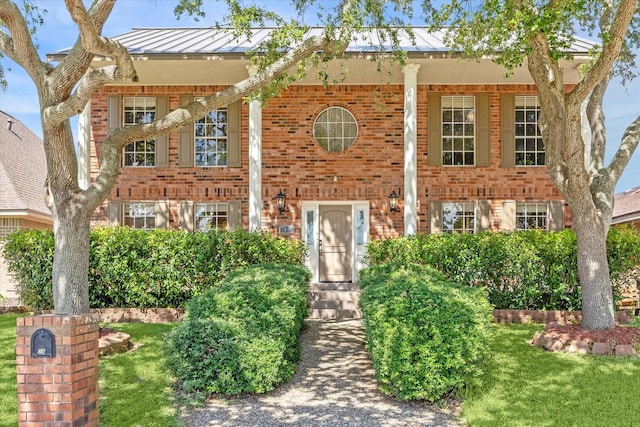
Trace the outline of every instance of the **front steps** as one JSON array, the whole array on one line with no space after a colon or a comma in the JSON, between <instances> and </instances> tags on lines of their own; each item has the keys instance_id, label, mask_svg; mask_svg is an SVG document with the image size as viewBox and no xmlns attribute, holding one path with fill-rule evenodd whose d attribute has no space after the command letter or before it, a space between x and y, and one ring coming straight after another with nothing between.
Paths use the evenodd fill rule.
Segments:
<instances>
[{"instance_id":1,"label":"front steps","mask_svg":"<svg viewBox=\"0 0 640 427\"><path fill-rule=\"evenodd\" d=\"M359 300L360 290L358 284L348 283L320 283L318 284L311 284L308 293L309 308L308 315L309 319L336 320L343 320L362 319L362 314L359 305Z\"/></svg>"}]
</instances>

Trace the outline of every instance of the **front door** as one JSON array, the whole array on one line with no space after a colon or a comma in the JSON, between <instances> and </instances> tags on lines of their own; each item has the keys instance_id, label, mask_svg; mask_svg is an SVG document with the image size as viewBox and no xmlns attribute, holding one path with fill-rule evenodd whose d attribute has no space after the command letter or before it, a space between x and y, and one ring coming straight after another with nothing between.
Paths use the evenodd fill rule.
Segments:
<instances>
[{"instance_id":1,"label":"front door","mask_svg":"<svg viewBox=\"0 0 640 427\"><path fill-rule=\"evenodd\" d=\"M321 282L352 282L352 206L348 205L321 205L319 208L319 214L320 218L319 225L319 278Z\"/></svg>"}]
</instances>

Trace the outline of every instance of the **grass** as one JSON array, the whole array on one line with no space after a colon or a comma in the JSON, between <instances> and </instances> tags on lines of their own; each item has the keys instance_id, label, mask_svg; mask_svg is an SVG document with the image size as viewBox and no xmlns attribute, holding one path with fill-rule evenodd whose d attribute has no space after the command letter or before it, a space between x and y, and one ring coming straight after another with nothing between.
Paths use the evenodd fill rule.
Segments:
<instances>
[{"instance_id":1,"label":"grass","mask_svg":"<svg viewBox=\"0 0 640 427\"><path fill-rule=\"evenodd\" d=\"M492 345L492 356L482 385L468 391L463 404L463 416L470 427L499 426L638 426L638 393L640 377L640 358L624 358L569 355L544 352L527 344L535 331L542 328L537 325L495 325L496 338ZM177 404L171 390L171 378L164 365L163 336L173 325L135 323L107 325L113 328L130 334L133 341L145 344L134 351L104 358L100 361L100 424L106 426L178 426ZM0 315L0 426L17 426L17 400L15 366L15 329L17 314ZM640 327L640 318L636 317L632 325Z\"/></svg>"},{"instance_id":2,"label":"grass","mask_svg":"<svg viewBox=\"0 0 640 427\"><path fill-rule=\"evenodd\" d=\"M640 373L640 358L627 358L584 356L545 352L528 344L535 331L543 329L541 325L495 325L496 337L491 349L492 357L482 385L468 392L463 403L463 416L470 427L501 426L629 426L638 425L638 396ZM639 319L634 319L634 325L638 327Z\"/></svg>"},{"instance_id":3,"label":"grass","mask_svg":"<svg viewBox=\"0 0 640 427\"><path fill-rule=\"evenodd\" d=\"M135 350L102 358L100 362L100 424L107 426L122 426L169 427L178 425L176 405L171 388L171 376L165 365L163 345L164 334L174 327L170 324L152 324L130 323L128 324L111 324L107 326L130 335L132 342L144 344Z\"/></svg>"},{"instance_id":4,"label":"grass","mask_svg":"<svg viewBox=\"0 0 640 427\"><path fill-rule=\"evenodd\" d=\"M5 426L16 426L18 423L18 417L17 384L15 359L16 329L16 319L21 315L15 314L4 314L0 316L0 377L2 380L0 382L0 425Z\"/></svg>"}]
</instances>

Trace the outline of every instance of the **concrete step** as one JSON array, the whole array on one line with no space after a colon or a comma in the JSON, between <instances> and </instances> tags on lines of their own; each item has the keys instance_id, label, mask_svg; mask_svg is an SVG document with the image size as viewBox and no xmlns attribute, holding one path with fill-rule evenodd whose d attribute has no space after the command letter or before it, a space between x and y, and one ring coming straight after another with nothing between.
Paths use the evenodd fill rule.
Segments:
<instances>
[{"instance_id":1,"label":"concrete step","mask_svg":"<svg viewBox=\"0 0 640 427\"><path fill-rule=\"evenodd\" d=\"M327 283L313 283L309 286L310 291L328 291L333 290L354 291L359 290L359 287L357 283L343 282L329 282Z\"/></svg>"},{"instance_id":2,"label":"concrete step","mask_svg":"<svg viewBox=\"0 0 640 427\"><path fill-rule=\"evenodd\" d=\"M362 314L360 310L350 310L328 309L309 309L309 313L308 317L311 319L334 320L353 320L362 318Z\"/></svg>"},{"instance_id":3,"label":"concrete step","mask_svg":"<svg viewBox=\"0 0 640 427\"><path fill-rule=\"evenodd\" d=\"M308 317L313 319L336 320L341 320L362 319L362 314L359 307L359 298L360 292L357 284L349 283L321 283L319 284L312 284L307 294L309 305Z\"/></svg>"}]
</instances>

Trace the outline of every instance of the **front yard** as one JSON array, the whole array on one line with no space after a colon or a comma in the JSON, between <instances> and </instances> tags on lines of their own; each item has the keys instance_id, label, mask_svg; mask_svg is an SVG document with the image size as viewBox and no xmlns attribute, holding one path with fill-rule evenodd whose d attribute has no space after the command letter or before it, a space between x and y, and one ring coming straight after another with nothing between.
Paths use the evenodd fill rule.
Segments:
<instances>
[{"instance_id":1,"label":"front yard","mask_svg":"<svg viewBox=\"0 0 640 427\"><path fill-rule=\"evenodd\" d=\"M495 325L495 340L491 347L491 360L481 386L465 391L463 413L468 426L602 426L629 426L637 424L640 369L640 358L622 358L569 355L543 352L526 344L533 334L542 327L535 325ZM178 405L171 391L171 378L164 365L163 338L173 325L139 324L113 324L109 326L130 334L132 341L145 344L134 351L102 359L100 365L101 425L140 426L178 426ZM0 315L0 392L0 419L3 425L17 425L17 400L14 351L16 315ZM635 318L635 326L640 326L640 319Z\"/></svg>"}]
</instances>

